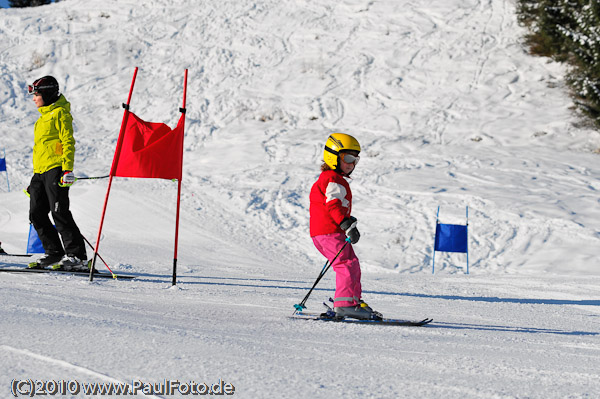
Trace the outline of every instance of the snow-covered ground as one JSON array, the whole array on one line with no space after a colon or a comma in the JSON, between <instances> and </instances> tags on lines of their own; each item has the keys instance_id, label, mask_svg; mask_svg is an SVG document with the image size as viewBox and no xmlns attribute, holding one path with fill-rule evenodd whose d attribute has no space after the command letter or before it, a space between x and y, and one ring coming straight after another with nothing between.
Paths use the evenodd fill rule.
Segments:
<instances>
[{"instance_id":1,"label":"snow-covered ground","mask_svg":"<svg viewBox=\"0 0 600 399\"><path fill-rule=\"evenodd\" d=\"M435 0L429 2L348 0L296 0L195 2L188 0L66 0L40 8L0 10L0 147L5 147L12 192L6 192L4 173L0 173L0 241L7 252L24 252L28 228L28 201L21 191L30 180L33 125L38 115L25 86L45 74L55 75L72 107L77 136L76 176L96 176L108 174L134 68L140 67L130 109L145 120L176 125L181 104L184 69L189 69L183 187L177 286L171 287L176 182L117 178L113 183L99 252L115 272L137 275L136 280L94 280L65 275L0 274L0 354L0 397L11 397L11 381L24 379L90 382L157 383L172 380L231 384L241 398L381 398L402 397L449 398L547 398L600 397L600 200L599 135L574 115L564 82L565 66L529 56L523 44L524 29L516 23L515 1ZM350 132L362 143L361 161L353 176L354 209L362 236L355 249L362 263L364 299L386 316L436 319L428 328L408 328L333 324L289 319L325 263L308 236L308 193L318 174L324 141L334 131ZM84 235L92 242L96 237L108 181L78 181L71 191L72 211ZM431 274L433 236L438 205L442 222L465 223L465 207L469 206L470 274L465 275L465 255L436 253L436 274ZM318 311L334 290L333 272L325 277L308 302L309 310ZM0 268L25 264L22 259L3 257Z\"/></svg>"}]
</instances>

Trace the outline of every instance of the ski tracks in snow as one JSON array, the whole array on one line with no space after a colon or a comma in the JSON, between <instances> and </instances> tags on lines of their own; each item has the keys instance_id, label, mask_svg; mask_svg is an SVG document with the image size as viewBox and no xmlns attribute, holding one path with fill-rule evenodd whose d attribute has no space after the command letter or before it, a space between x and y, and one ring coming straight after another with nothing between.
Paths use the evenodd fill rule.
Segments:
<instances>
[{"instance_id":1,"label":"ski tracks in snow","mask_svg":"<svg viewBox=\"0 0 600 399\"><path fill-rule=\"evenodd\" d=\"M63 376L62 379L65 379L64 375L68 375L70 379L90 378L113 383L122 384L126 382L111 377L105 374L62 360L47 356L24 349L17 348L7 345L0 345L0 351L5 353L2 357L6 359L11 355L14 357L29 358L35 360L37 369L45 369L50 368L52 372ZM151 395L147 395L142 392L137 393L143 397L156 398L160 398L159 396ZM20 361L18 363L24 366L28 362ZM43 367L39 362L46 363Z\"/></svg>"},{"instance_id":2,"label":"ski tracks in snow","mask_svg":"<svg viewBox=\"0 0 600 399\"><path fill-rule=\"evenodd\" d=\"M63 86L73 107L78 144L77 169L89 176L107 174L122 114L121 106L134 65L140 66L131 106L140 117L173 125L178 118L184 68L190 69L184 159L184 216L190 225L207 224L206 237L220 236L218 248L229 239L244 243L257 236L260 255L278 258L283 241L290 260L315 254L307 234L309 189L317 176L326 134L336 130L355 134L363 146L362 160L354 176L355 208L365 235L360 243L367 264L391 270L414 271L429 268L436 206L456 212L461 223L465 205L472 209L472 259L479 268L512 268L529 262L558 264L544 253L578 247L581 238L587 244L579 261L588 262L600 237L597 225L597 175L589 158L580 166L576 155L568 154L562 166L551 161L558 151L594 146L592 137L570 125L572 119L560 94L547 96L549 84L560 81L562 70L557 64L531 60L525 57L513 2L498 0L435 1L431 2L350 0L328 3L286 1L248 2L229 0L196 8L184 1L144 0L145 11L131 0L119 6L90 1L75 8L59 2L46 17L43 35L34 10L6 10L0 26L8 44L1 49L2 71L0 99L3 120L10 119L14 131L31 131L37 111L24 101L24 85L44 70L67 78ZM19 164L10 177L25 186L30 178L30 159L17 154L30 152L30 143L11 133L7 139L8 156ZM76 199L92 197L81 191L84 182L72 189L76 206L93 207ZM32 69L35 52L45 64ZM171 186L151 184L157 191ZM214 247L204 248L217 258Z\"/></svg>"}]
</instances>

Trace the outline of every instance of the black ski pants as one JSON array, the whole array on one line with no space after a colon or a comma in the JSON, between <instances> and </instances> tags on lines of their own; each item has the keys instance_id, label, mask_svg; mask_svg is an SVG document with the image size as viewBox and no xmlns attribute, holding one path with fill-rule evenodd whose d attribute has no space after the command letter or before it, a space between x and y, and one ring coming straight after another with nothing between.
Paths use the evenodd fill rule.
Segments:
<instances>
[{"instance_id":1,"label":"black ski pants","mask_svg":"<svg viewBox=\"0 0 600 399\"><path fill-rule=\"evenodd\" d=\"M29 185L30 203L29 219L36 230L44 248L46 254L52 254L61 255L65 254L74 255L83 260L87 259L84 240L78 228L69 209L69 188L58 186L63 172L60 166L41 174L34 174ZM49 218L51 212L56 228L55 229Z\"/></svg>"}]
</instances>

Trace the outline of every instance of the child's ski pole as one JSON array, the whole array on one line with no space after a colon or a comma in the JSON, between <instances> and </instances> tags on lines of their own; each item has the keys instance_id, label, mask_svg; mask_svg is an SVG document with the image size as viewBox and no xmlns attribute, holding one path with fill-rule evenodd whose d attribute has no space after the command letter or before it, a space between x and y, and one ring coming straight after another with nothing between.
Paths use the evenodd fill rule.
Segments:
<instances>
[{"instance_id":1,"label":"child's ski pole","mask_svg":"<svg viewBox=\"0 0 600 399\"><path fill-rule=\"evenodd\" d=\"M350 242L350 238L346 238L344 245L342 247L331 261L331 262L327 261L312 287L304 298L300 304L294 304L295 309L295 313L303 310L306 308L305 304L314 289L319 282L329 269L333 263L344 249L349 242Z\"/></svg>"}]
</instances>

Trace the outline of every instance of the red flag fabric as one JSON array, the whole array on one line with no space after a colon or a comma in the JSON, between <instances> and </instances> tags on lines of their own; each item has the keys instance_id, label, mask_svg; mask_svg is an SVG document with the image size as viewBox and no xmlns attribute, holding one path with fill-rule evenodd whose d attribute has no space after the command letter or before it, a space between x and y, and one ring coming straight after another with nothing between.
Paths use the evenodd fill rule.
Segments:
<instances>
[{"instance_id":1,"label":"red flag fabric","mask_svg":"<svg viewBox=\"0 0 600 399\"><path fill-rule=\"evenodd\" d=\"M145 122L134 114L130 113L128 118L118 162L116 170L113 176L125 177L144 178L181 179L182 175L182 163L185 115L182 114L176 128L172 129L162 123Z\"/></svg>"}]
</instances>

